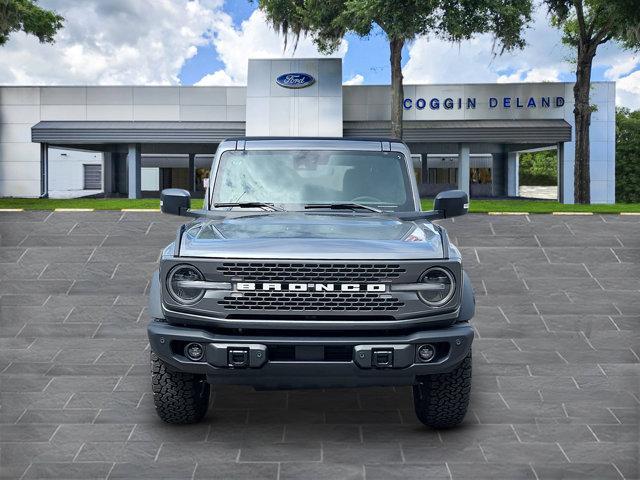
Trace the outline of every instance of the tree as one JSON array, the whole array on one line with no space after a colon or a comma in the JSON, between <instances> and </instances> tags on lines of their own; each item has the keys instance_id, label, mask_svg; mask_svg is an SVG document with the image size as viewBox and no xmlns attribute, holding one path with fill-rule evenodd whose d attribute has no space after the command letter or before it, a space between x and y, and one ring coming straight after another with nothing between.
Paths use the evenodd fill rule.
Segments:
<instances>
[{"instance_id":1,"label":"tree","mask_svg":"<svg viewBox=\"0 0 640 480\"><path fill-rule=\"evenodd\" d=\"M36 0L0 0L0 46L5 45L13 32L22 31L26 33L37 37L41 43L53 43L55 34L63 25L64 18L55 12L42 8L36 4Z\"/></svg>"},{"instance_id":2,"label":"tree","mask_svg":"<svg viewBox=\"0 0 640 480\"><path fill-rule=\"evenodd\" d=\"M628 108L618 108L616 114L616 202L630 202L640 203L640 110L631 112Z\"/></svg>"},{"instance_id":3,"label":"tree","mask_svg":"<svg viewBox=\"0 0 640 480\"><path fill-rule=\"evenodd\" d=\"M616 41L624 47L637 50L640 46L640 6L637 0L545 0L554 24L563 30L563 42L576 50L576 82L573 89L574 95L575 139L574 186L574 203L590 203L590 170L589 129L592 110L589 99L592 65L599 46L610 41Z\"/></svg>"},{"instance_id":4,"label":"tree","mask_svg":"<svg viewBox=\"0 0 640 480\"><path fill-rule=\"evenodd\" d=\"M556 150L545 150L537 152L526 152L520 154L519 175L519 184L531 186L557 186L557 154Z\"/></svg>"},{"instance_id":5,"label":"tree","mask_svg":"<svg viewBox=\"0 0 640 480\"><path fill-rule=\"evenodd\" d=\"M289 33L293 35L296 43L302 34L309 34L322 53L329 53L335 50L346 33L352 32L360 36L368 36L373 32L376 25L381 28L389 41L390 53L392 96L391 128L393 137L402 138L403 90L403 76L401 66L403 47L418 36L431 35L453 42L459 42L480 33L492 33L494 37L494 52L500 53L515 48L522 48L524 44L521 34L523 28L531 19L531 0L259 0L259 5L273 26L285 35L285 47Z\"/></svg>"}]
</instances>

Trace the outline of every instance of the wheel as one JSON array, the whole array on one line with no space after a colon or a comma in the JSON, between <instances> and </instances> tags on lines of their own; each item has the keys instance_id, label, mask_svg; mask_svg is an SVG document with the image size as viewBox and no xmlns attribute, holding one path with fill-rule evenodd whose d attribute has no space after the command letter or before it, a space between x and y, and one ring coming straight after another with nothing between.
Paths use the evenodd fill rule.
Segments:
<instances>
[{"instance_id":1,"label":"wheel","mask_svg":"<svg viewBox=\"0 0 640 480\"><path fill-rule=\"evenodd\" d=\"M414 401L414 406L417 417L423 424L435 428L442 429L455 427L462 422L466 414L470 400L472 369L472 356L470 351L463 361L451 372L424 376L418 378L419 383L413 387Z\"/></svg>"},{"instance_id":2,"label":"wheel","mask_svg":"<svg viewBox=\"0 0 640 480\"><path fill-rule=\"evenodd\" d=\"M206 380L205 376L177 371L161 360L153 351L151 357L152 388L154 402L158 416L165 422L173 424L187 424L199 422L207 412L210 395L210 387Z\"/></svg>"}]
</instances>

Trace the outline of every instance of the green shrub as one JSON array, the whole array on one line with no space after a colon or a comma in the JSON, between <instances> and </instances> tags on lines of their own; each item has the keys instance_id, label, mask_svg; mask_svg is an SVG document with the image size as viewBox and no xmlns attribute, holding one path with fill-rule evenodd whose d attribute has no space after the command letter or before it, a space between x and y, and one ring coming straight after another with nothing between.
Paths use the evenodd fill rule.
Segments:
<instances>
[{"instance_id":1,"label":"green shrub","mask_svg":"<svg viewBox=\"0 0 640 480\"><path fill-rule=\"evenodd\" d=\"M640 202L640 110L632 112L628 109L624 108L618 108L616 114L616 202L627 203Z\"/></svg>"},{"instance_id":2,"label":"green shrub","mask_svg":"<svg viewBox=\"0 0 640 480\"><path fill-rule=\"evenodd\" d=\"M520 154L519 176L519 184L531 186L553 186L557 185L557 154L555 150L547 150L545 151L524 153Z\"/></svg>"}]
</instances>

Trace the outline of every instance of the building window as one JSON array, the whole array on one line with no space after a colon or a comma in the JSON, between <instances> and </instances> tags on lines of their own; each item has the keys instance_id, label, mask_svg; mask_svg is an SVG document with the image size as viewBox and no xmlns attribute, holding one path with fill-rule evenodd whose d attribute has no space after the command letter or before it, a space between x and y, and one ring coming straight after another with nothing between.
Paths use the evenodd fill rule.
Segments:
<instances>
[{"instance_id":1,"label":"building window","mask_svg":"<svg viewBox=\"0 0 640 480\"><path fill-rule=\"evenodd\" d=\"M491 168L470 168L470 182L478 184L490 184L492 181Z\"/></svg>"},{"instance_id":2,"label":"building window","mask_svg":"<svg viewBox=\"0 0 640 480\"><path fill-rule=\"evenodd\" d=\"M102 165L98 164L83 164L83 168L84 190L102 190Z\"/></svg>"},{"instance_id":3,"label":"building window","mask_svg":"<svg viewBox=\"0 0 640 480\"><path fill-rule=\"evenodd\" d=\"M428 168L428 184L457 184L457 168Z\"/></svg>"},{"instance_id":4,"label":"building window","mask_svg":"<svg viewBox=\"0 0 640 480\"><path fill-rule=\"evenodd\" d=\"M208 179L210 174L210 168L197 168L195 172L196 174L196 191L202 191L206 190L207 184L206 186L205 179L209 180Z\"/></svg>"},{"instance_id":5,"label":"building window","mask_svg":"<svg viewBox=\"0 0 640 480\"><path fill-rule=\"evenodd\" d=\"M411 154L411 158L415 176L418 184L421 184L423 181L422 169L423 165L422 164L422 154Z\"/></svg>"}]
</instances>

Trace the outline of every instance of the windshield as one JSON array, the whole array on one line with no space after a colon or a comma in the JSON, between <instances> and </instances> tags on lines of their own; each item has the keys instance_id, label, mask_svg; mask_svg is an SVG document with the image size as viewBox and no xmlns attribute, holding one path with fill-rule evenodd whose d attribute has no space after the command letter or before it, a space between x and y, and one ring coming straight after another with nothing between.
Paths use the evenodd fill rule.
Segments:
<instances>
[{"instance_id":1,"label":"windshield","mask_svg":"<svg viewBox=\"0 0 640 480\"><path fill-rule=\"evenodd\" d=\"M285 150L281 151L227 151L222 154L216 176L212 199L213 203L260 202L272 203L294 209L302 209L305 205L323 203L355 203L380 207L392 210L415 210L404 156L398 152L306 151Z\"/></svg>"}]
</instances>

